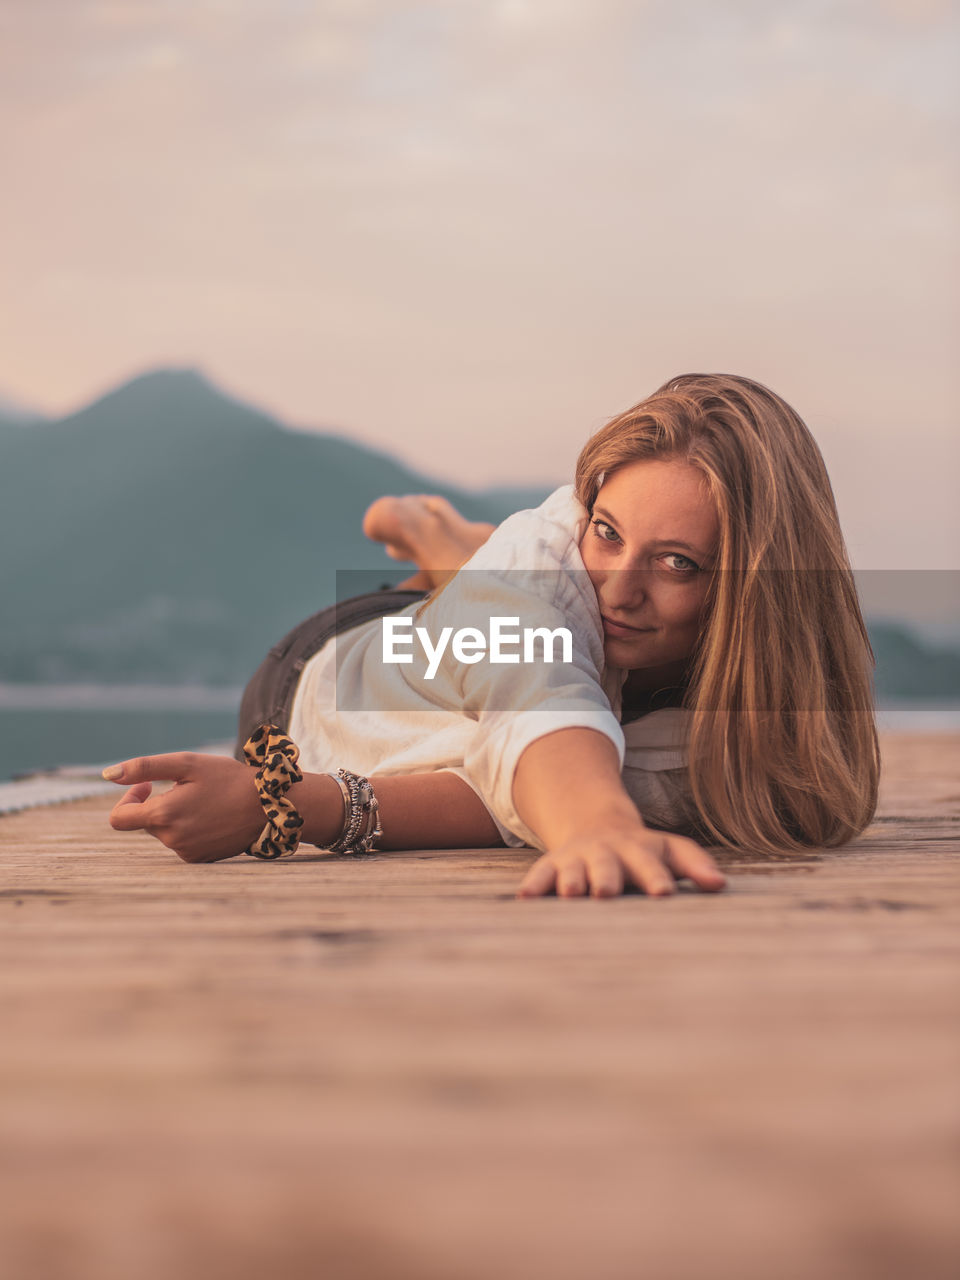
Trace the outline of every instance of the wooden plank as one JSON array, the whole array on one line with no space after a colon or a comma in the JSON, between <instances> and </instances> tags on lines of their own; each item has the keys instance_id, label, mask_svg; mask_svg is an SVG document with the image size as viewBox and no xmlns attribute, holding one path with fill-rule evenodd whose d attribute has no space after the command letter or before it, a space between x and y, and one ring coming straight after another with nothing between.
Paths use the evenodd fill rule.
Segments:
<instances>
[{"instance_id":1,"label":"wooden plank","mask_svg":"<svg viewBox=\"0 0 960 1280\"><path fill-rule=\"evenodd\" d=\"M308 853L281 865L242 860L188 867L146 836L112 832L101 797L0 818L0 1084L0 1258L4 1280L150 1280L209 1277L556 1278L652 1276L655 1280L952 1277L960 1261L958 1199L960 736L886 735L879 819L853 847L780 860L725 854L731 888L719 897L683 891L671 899L517 901L513 895L532 851L394 853L363 860Z\"/></svg>"}]
</instances>

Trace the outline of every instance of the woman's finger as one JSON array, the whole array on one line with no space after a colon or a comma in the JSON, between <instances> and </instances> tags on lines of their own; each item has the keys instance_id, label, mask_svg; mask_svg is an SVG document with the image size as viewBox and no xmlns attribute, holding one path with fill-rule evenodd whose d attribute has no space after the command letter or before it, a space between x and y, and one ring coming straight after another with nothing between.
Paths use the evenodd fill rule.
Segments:
<instances>
[{"instance_id":1,"label":"woman's finger","mask_svg":"<svg viewBox=\"0 0 960 1280\"><path fill-rule=\"evenodd\" d=\"M556 867L550 855L544 855L533 864L518 889L518 897L525 897L540 896L550 893L554 887L556 878Z\"/></svg>"},{"instance_id":2,"label":"woman's finger","mask_svg":"<svg viewBox=\"0 0 960 1280\"><path fill-rule=\"evenodd\" d=\"M182 781L188 779L195 770L198 756L190 752L177 752L127 760L103 770L103 776L106 780L127 784L148 781Z\"/></svg>"},{"instance_id":3,"label":"woman's finger","mask_svg":"<svg viewBox=\"0 0 960 1280\"><path fill-rule=\"evenodd\" d=\"M663 856L648 848L633 846L622 849L621 856L631 882L650 896L667 896L674 893L676 888L673 877L665 866Z\"/></svg>"},{"instance_id":4,"label":"woman's finger","mask_svg":"<svg viewBox=\"0 0 960 1280\"><path fill-rule=\"evenodd\" d=\"M675 875L688 877L700 887L709 891L718 891L726 886L726 878L712 857L701 847L692 841L677 837L667 837L665 861Z\"/></svg>"},{"instance_id":5,"label":"woman's finger","mask_svg":"<svg viewBox=\"0 0 960 1280\"><path fill-rule=\"evenodd\" d=\"M621 862L611 854L598 854L589 859L588 872L592 896L597 897L609 897L621 895L623 889L623 870Z\"/></svg>"},{"instance_id":6,"label":"woman's finger","mask_svg":"<svg viewBox=\"0 0 960 1280\"><path fill-rule=\"evenodd\" d=\"M110 825L117 830L136 830L145 828L149 820L147 815L145 802L151 794L152 786L151 782L143 782L131 787L116 804L109 815Z\"/></svg>"},{"instance_id":7,"label":"woman's finger","mask_svg":"<svg viewBox=\"0 0 960 1280\"><path fill-rule=\"evenodd\" d=\"M582 896L587 893L588 885L587 869L583 861L579 857L565 862L558 872L556 883L557 896Z\"/></svg>"}]
</instances>

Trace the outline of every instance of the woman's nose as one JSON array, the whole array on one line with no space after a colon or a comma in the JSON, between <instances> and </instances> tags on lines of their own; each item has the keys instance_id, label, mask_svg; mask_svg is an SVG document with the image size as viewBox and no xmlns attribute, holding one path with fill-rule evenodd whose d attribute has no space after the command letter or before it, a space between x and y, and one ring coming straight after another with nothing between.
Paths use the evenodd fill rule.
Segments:
<instances>
[{"instance_id":1,"label":"woman's nose","mask_svg":"<svg viewBox=\"0 0 960 1280\"><path fill-rule=\"evenodd\" d=\"M607 608L621 610L625 612L635 611L646 601L648 593L648 584L646 580L649 570L635 569L613 569L606 576L604 595L604 602Z\"/></svg>"}]
</instances>

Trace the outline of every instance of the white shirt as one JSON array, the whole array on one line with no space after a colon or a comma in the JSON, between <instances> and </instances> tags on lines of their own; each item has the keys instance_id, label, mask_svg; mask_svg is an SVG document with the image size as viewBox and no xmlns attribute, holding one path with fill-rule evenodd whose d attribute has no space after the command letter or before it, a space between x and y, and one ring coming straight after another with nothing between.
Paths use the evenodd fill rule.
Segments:
<instances>
[{"instance_id":1,"label":"white shirt","mask_svg":"<svg viewBox=\"0 0 960 1280\"><path fill-rule=\"evenodd\" d=\"M522 752L536 739L564 727L588 727L606 734L617 748L625 786L648 824L670 828L690 812L683 745L690 712L677 708L660 709L622 727L619 722L625 670L605 665L600 610L578 547L589 516L570 484L558 488L537 508L517 512L505 520L444 588L433 594L414 626L427 626L435 642L442 626L475 625L488 632L490 615L520 618L520 626L568 627L572 637L572 661L505 664L456 662L449 648L432 681L424 678L428 660L416 644L407 647L414 661L395 665L382 661L382 618L375 618L330 639L304 666L291 711L290 734L299 747L301 768L309 772L334 771L341 766L366 776L449 770L464 779L485 803L506 846L546 847L518 815L512 800L513 775ZM396 614L414 617L409 606Z\"/></svg>"}]
</instances>

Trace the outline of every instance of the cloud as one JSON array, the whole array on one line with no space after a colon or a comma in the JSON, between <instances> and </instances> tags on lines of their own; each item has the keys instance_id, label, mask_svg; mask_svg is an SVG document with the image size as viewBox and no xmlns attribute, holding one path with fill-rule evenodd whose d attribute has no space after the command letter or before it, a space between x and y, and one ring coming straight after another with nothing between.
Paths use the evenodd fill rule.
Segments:
<instances>
[{"instance_id":1,"label":"cloud","mask_svg":"<svg viewBox=\"0 0 960 1280\"><path fill-rule=\"evenodd\" d=\"M903 423L942 452L957 393L950 348L959 328L951 279L958 248L953 65L958 43L958 5L749 0L728 4L603 0L348 0L320 5L272 0L68 4L8 6L0 19L0 102L18 122L0 148L10 232L0 252L7 287L7 356L28 399L64 404L123 370L173 355L210 364L223 379L302 420L338 421L375 442L402 439L410 457L480 477L511 466L520 479L568 467L587 430L673 373L700 366L752 373L805 404L849 443Z\"/></svg>"}]
</instances>

